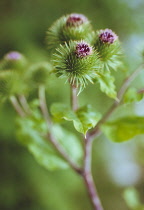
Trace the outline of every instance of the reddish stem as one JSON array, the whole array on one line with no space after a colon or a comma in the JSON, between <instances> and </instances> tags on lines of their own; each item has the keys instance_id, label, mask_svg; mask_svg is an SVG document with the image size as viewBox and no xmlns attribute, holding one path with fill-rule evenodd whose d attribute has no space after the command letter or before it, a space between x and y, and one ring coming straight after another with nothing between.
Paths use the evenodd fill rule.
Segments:
<instances>
[{"instance_id":1,"label":"reddish stem","mask_svg":"<svg viewBox=\"0 0 144 210\"><path fill-rule=\"evenodd\" d=\"M85 139L85 150L84 167L84 171L83 176L89 195L89 196L92 202L93 206L94 209L97 210L103 210L103 208L97 192L93 178L91 168L91 159L92 153L91 155L92 151L92 144L93 140L92 142L88 137L86 138Z\"/></svg>"}]
</instances>

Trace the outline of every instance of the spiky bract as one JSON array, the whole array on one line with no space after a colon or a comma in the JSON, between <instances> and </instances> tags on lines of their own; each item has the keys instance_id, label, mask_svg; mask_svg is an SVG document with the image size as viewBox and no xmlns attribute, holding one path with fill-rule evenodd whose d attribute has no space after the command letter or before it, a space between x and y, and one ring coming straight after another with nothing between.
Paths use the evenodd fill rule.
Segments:
<instances>
[{"instance_id":1,"label":"spiky bract","mask_svg":"<svg viewBox=\"0 0 144 210\"><path fill-rule=\"evenodd\" d=\"M59 47L59 43L63 45L66 41L67 43L72 40L75 41L79 40L83 40L83 39L90 43L91 43L94 36L94 32L92 31L92 27L88 19L84 16L80 14L73 14L69 15L63 16L54 23L50 28L47 33L47 38L46 36L47 43L50 49L54 49ZM75 20L77 20L78 21L74 21L74 15L76 15ZM81 17L81 20L80 20L76 17Z\"/></svg>"},{"instance_id":2,"label":"spiky bract","mask_svg":"<svg viewBox=\"0 0 144 210\"><path fill-rule=\"evenodd\" d=\"M54 60L55 72L58 77L66 77L68 81L72 84L74 84L81 89L80 90L80 91L85 87L88 81L92 82L93 84L92 80L97 77L100 70L99 68L100 68L98 56L97 51L93 50L91 46L83 41L80 42L72 41L68 44L62 45L57 49L57 53L54 56ZM91 52L91 53L84 56L77 56L77 47L81 45L86 45L90 48Z\"/></svg>"},{"instance_id":3,"label":"spiky bract","mask_svg":"<svg viewBox=\"0 0 144 210\"><path fill-rule=\"evenodd\" d=\"M19 73L25 70L25 69L27 65L27 61L25 57L20 53L15 51L14 51L7 53L1 61L0 64L0 70L8 70L6 69L18 71Z\"/></svg>"},{"instance_id":4,"label":"spiky bract","mask_svg":"<svg viewBox=\"0 0 144 210\"><path fill-rule=\"evenodd\" d=\"M119 40L118 41L118 36L113 32L109 29L107 29L103 30L97 31L95 41L96 39L94 46L97 51L98 51L99 57L101 61L101 65L103 70L108 70L112 69L116 70L117 68L121 63L120 59L122 54L122 52ZM108 32L110 33L107 33Z\"/></svg>"}]
</instances>

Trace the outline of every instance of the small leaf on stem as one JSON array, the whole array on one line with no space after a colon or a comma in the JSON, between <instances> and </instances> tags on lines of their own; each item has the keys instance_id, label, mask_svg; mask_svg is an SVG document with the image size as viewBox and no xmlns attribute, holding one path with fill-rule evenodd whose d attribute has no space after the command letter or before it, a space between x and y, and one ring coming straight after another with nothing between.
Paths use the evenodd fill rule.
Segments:
<instances>
[{"instance_id":1,"label":"small leaf on stem","mask_svg":"<svg viewBox=\"0 0 144 210\"><path fill-rule=\"evenodd\" d=\"M73 111L65 105L57 103L55 104L53 104L51 108L51 112L56 119L58 118L64 119L68 121L73 121L74 126L77 131L81 133L86 134L87 131L92 128L97 124L101 117L100 113L95 113L92 109L90 105L84 106L80 108L76 111L75 112Z\"/></svg>"}]
</instances>

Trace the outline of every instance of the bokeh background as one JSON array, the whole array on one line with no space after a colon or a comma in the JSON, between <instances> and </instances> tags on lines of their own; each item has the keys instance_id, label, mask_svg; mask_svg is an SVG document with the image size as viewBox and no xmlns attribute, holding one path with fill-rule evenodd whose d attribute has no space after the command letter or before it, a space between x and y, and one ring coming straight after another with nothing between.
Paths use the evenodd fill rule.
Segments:
<instances>
[{"instance_id":1,"label":"bokeh background","mask_svg":"<svg viewBox=\"0 0 144 210\"><path fill-rule=\"evenodd\" d=\"M84 14L89 17L95 29L112 28L119 36L123 46L125 63L124 70L129 69L131 72L141 62L140 57L140 50L144 42L144 0L75 0L71 1L65 0L0 0L0 57L11 50L16 50L25 54L31 62L46 61L49 59L45 43L45 34L48 27L58 18L63 15L75 12ZM40 166L23 146L18 143L15 136L15 113L9 104L0 107L0 155L1 159L0 164L0 210L90 210L91 206L81 179L70 170L50 172ZM129 210L123 198L123 191L130 186L135 186L138 190L141 196L141 201L144 201L144 141L142 136L136 138L126 143L118 144L110 142L105 136L101 136L94 144L93 153L93 172L95 181L105 210ZM98 91L98 86L89 85L87 89L80 95L80 101L81 105L89 102L97 110L103 114L113 101ZM51 88L47 92L50 103L59 101L69 103L69 90L62 80L55 79L51 83ZM139 115L144 115L144 100L136 105L125 105L118 109L113 116L113 118L126 114L136 113ZM115 72L117 88L118 89L127 71ZM134 83L135 86L141 86L144 82L142 75Z\"/></svg>"}]
</instances>

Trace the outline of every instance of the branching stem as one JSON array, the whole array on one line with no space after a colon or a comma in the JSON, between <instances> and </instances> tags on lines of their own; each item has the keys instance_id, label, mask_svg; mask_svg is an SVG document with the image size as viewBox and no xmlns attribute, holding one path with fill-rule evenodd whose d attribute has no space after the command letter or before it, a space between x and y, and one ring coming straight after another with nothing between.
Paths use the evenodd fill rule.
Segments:
<instances>
[{"instance_id":1,"label":"branching stem","mask_svg":"<svg viewBox=\"0 0 144 210\"><path fill-rule=\"evenodd\" d=\"M95 138L99 135L101 134L100 128L99 128L101 124L103 124L111 115L115 110L121 103L124 95L126 91L135 78L136 78L144 67L144 64L141 65L133 72L132 73L129 77L125 79L118 93L118 100L114 101L114 102L110 108L108 110L101 120L100 120L94 129L88 134L91 139Z\"/></svg>"},{"instance_id":2,"label":"branching stem","mask_svg":"<svg viewBox=\"0 0 144 210\"><path fill-rule=\"evenodd\" d=\"M19 116L24 117L26 116L25 113L18 102L16 97L15 96L11 96L10 99L11 103L13 106L15 110L18 114Z\"/></svg>"},{"instance_id":3,"label":"branching stem","mask_svg":"<svg viewBox=\"0 0 144 210\"><path fill-rule=\"evenodd\" d=\"M84 171L83 176L85 183L86 186L91 200L94 208L96 210L103 210L103 208L97 192L93 178L91 168L92 149L92 145L93 141L89 141L91 140L87 137L86 139L85 137L85 148L84 165Z\"/></svg>"},{"instance_id":4,"label":"branching stem","mask_svg":"<svg viewBox=\"0 0 144 210\"><path fill-rule=\"evenodd\" d=\"M73 162L66 153L64 149L57 141L54 136L51 132L48 132L47 137L62 157L64 158L74 171L81 175L83 178L89 194L91 200L93 205L94 210L103 210L103 208L96 189L93 178L91 168L92 147L92 145L94 138L101 134L100 125L106 121L114 111L121 103L124 95L127 89L131 83L140 72L141 70L144 66L144 64L143 64L137 69L125 80L118 93L118 100L115 101L103 117L96 126L93 131L89 132L84 139L85 143L84 167L81 169L74 163ZM39 89L39 95L40 107L44 118L47 124L49 130L53 129L52 128L52 124L48 111L46 103L45 93L45 89L44 86L40 86ZM76 87L74 86L75 85L71 86L71 104L73 111L77 110L78 106L77 91Z\"/></svg>"},{"instance_id":5,"label":"branching stem","mask_svg":"<svg viewBox=\"0 0 144 210\"><path fill-rule=\"evenodd\" d=\"M21 104L24 110L27 114L31 114L31 111L28 104L27 100L24 95L19 95L19 97L18 97Z\"/></svg>"},{"instance_id":6,"label":"branching stem","mask_svg":"<svg viewBox=\"0 0 144 210\"><path fill-rule=\"evenodd\" d=\"M133 81L143 68L144 66L144 64L143 64L133 72L123 83L118 93L118 100L115 101L103 117L96 126L94 130L88 133L85 139L85 151L84 162L84 166L83 177L91 200L94 208L96 210L103 210L96 188L94 182L92 175L91 168L92 143L94 139L95 138L99 136L101 134L100 125L106 121L120 104L121 104L123 97L127 89L131 83Z\"/></svg>"},{"instance_id":7,"label":"branching stem","mask_svg":"<svg viewBox=\"0 0 144 210\"><path fill-rule=\"evenodd\" d=\"M49 132L52 130L52 125L53 127L52 123L47 107L45 95L45 88L44 86L40 86L39 89L39 98L40 106L42 113L47 125L48 129L47 138L52 144L58 153L64 158L71 168L79 174L83 173L82 172L82 171L70 158L64 149L58 142L55 137L52 133L53 132Z\"/></svg>"}]
</instances>

